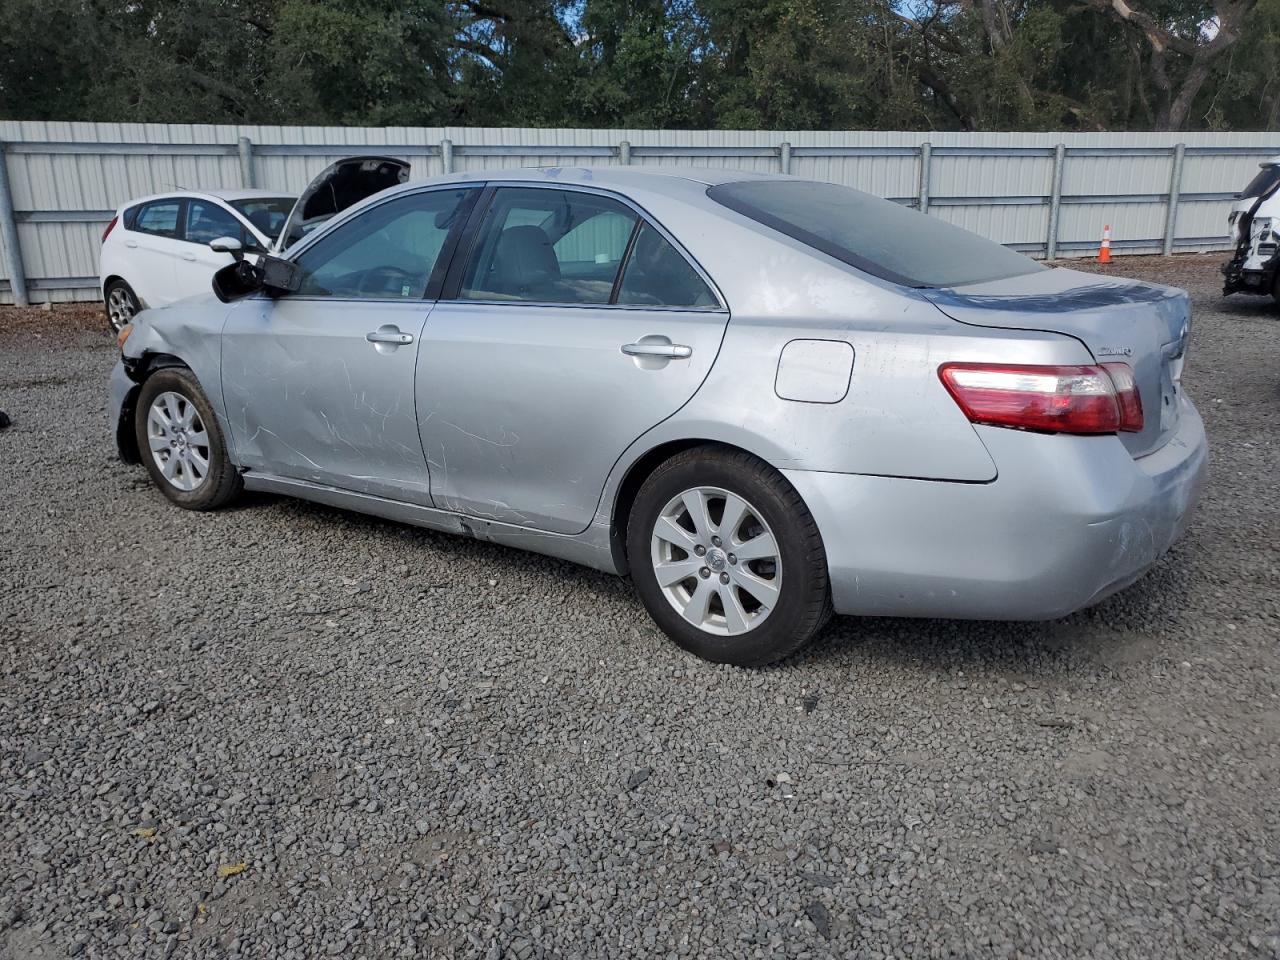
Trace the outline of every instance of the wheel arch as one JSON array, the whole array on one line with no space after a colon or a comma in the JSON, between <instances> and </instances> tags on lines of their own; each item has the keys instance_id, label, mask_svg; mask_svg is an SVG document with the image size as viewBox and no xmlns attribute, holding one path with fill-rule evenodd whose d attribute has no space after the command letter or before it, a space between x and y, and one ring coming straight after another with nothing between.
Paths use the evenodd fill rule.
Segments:
<instances>
[{"instance_id":1,"label":"wheel arch","mask_svg":"<svg viewBox=\"0 0 1280 960\"><path fill-rule=\"evenodd\" d=\"M191 370L191 366L176 355L148 350L138 358L129 373L135 383L124 399L116 426L116 443L121 458L125 463L138 464L142 462L134 427L137 412L136 407L138 397L146 380L159 370L177 368Z\"/></svg>"},{"instance_id":2,"label":"wheel arch","mask_svg":"<svg viewBox=\"0 0 1280 960\"><path fill-rule=\"evenodd\" d=\"M624 576L630 571L626 545L629 516L637 495L644 483L660 465L679 453L698 447L706 447L731 452L743 453L768 463L768 459L758 452L730 442L703 437L688 437L668 440L654 446L638 457L627 467L616 489L609 517L610 538L615 565Z\"/></svg>"}]
</instances>

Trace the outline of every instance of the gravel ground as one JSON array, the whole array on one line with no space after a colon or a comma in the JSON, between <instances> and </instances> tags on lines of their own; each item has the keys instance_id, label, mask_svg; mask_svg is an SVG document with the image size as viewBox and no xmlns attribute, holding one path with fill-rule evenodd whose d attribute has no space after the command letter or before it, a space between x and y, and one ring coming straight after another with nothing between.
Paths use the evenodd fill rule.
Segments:
<instances>
[{"instance_id":1,"label":"gravel ground","mask_svg":"<svg viewBox=\"0 0 1280 960\"><path fill-rule=\"evenodd\" d=\"M688 658L655 631L624 581L536 556L282 499L258 498L211 516L171 508L140 470L118 463L102 415L113 346L95 310L0 311L0 404L15 420L0 445L0 957L171 957L1280 957L1280 561L1276 496L1280 315L1268 300L1219 297L1216 257L1122 260L1110 269L1190 287L1197 315L1186 383L1208 422L1215 460L1200 515L1185 539L1138 585L1094 609L1048 625L839 619L812 649L776 668L754 672L710 665Z\"/></svg>"}]
</instances>

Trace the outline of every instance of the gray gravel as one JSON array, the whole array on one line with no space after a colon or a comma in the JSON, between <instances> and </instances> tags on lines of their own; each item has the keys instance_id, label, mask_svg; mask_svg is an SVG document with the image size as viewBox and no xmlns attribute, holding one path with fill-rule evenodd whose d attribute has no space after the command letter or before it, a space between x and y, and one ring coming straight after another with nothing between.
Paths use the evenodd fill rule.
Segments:
<instances>
[{"instance_id":1,"label":"gray gravel","mask_svg":"<svg viewBox=\"0 0 1280 960\"><path fill-rule=\"evenodd\" d=\"M295 502L262 498L214 515L187 514L166 503L141 470L118 463L103 422L103 395L114 348L92 310L0 311L0 406L14 418L0 445L0 957L118 957L1280 957L1280 650L1277 459L1280 406L1280 313L1265 300L1219 299L1214 256L1112 266L1192 288L1197 318L1186 382L1207 420L1214 448L1211 483L1190 535L1141 583L1093 610L1047 625L841 619L808 651L777 668L751 672L693 661L656 633L625 582L543 558Z\"/></svg>"}]
</instances>

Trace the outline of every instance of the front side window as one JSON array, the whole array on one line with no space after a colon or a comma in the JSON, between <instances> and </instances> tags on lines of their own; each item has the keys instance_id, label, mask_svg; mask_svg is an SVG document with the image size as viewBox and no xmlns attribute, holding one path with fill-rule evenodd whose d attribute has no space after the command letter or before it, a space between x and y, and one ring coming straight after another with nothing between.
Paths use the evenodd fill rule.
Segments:
<instances>
[{"instance_id":1,"label":"front side window","mask_svg":"<svg viewBox=\"0 0 1280 960\"><path fill-rule=\"evenodd\" d=\"M832 184L798 180L759 180L723 183L707 189L710 199L871 275L897 284L919 288L948 287L1007 278L1046 269L1028 258L966 230L869 194Z\"/></svg>"},{"instance_id":2,"label":"front side window","mask_svg":"<svg viewBox=\"0 0 1280 960\"><path fill-rule=\"evenodd\" d=\"M459 296L465 299L585 304L609 304L617 276L638 216L625 205L605 197L571 191L531 188L504 188L497 191L474 246Z\"/></svg>"},{"instance_id":3,"label":"front side window","mask_svg":"<svg viewBox=\"0 0 1280 960\"><path fill-rule=\"evenodd\" d=\"M624 270L616 302L620 304L677 308L706 308L718 306L718 301L704 280L682 255L650 224L642 222Z\"/></svg>"},{"instance_id":4,"label":"front side window","mask_svg":"<svg viewBox=\"0 0 1280 960\"><path fill-rule=\"evenodd\" d=\"M219 205L207 200L192 199L188 201L185 230L186 241L207 245L213 241L225 237L242 238L243 226L231 213Z\"/></svg>"},{"instance_id":5,"label":"front side window","mask_svg":"<svg viewBox=\"0 0 1280 960\"><path fill-rule=\"evenodd\" d=\"M302 275L298 296L368 299L422 299L450 231L468 211L473 189L451 189L410 194L382 203L341 225L309 247L296 259Z\"/></svg>"},{"instance_id":6,"label":"front side window","mask_svg":"<svg viewBox=\"0 0 1280 960\"><path fill-rule=\"evenodd\" d=\"M133 229L140 232L175 238L177 234L177 229L181 204L180 200L169 200L146 204L140 209L135 219Z\"/></svg>"}]
</instances>

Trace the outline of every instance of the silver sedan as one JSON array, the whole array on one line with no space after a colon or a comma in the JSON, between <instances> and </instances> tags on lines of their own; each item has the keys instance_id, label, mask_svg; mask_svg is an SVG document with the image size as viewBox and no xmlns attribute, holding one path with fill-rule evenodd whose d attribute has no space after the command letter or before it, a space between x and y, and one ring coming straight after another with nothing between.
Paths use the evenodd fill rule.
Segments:
<instances>
[{"instance_id":1,"label":"silver sedan","mask_svg":"<svg viewBox=\"0 0 1280 960\"><path fill-rule=\"evenodd\" d=\"M1200 487L1208 450L1200 417L1179 384L1189 336L1189 298L1180 290L1042 266L999 245L887 201L831 184L729 171L554 168L465 174L382 187L350 205L298 214L312 229L281 255L243 260L215 276L213 295L142 313L121 335L122 357L111 378L111 420L123 458L143 464L171 502L198 511L222 506L243 489L270 491L553 555L631 578L648 613L678 645L706 659L761 666L797 650L836 614L1002 619L1052 619L1099 601L1149 569L1183 530ZM338 195L313 184L303 198ZM232 238L214 245L239 254Z\"/></svg>"}]
</instances>

